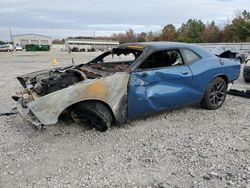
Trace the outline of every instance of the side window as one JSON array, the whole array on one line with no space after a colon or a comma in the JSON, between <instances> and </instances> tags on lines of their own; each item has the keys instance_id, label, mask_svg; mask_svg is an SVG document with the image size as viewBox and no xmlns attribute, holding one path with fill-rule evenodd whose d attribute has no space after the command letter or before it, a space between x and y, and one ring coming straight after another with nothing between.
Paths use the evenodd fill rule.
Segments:
<instances>
[{"instance_id":1,"label":"side window","mask_svg":"<svg viewBox=\"0 0 250 188\"><path fill-rule=\"evenodd\" d=\"M201 59L201 57L192 51L188 49L183 49L182 52L183 52L183 56L185 56L185 60L186 59L188 64L190 64L200 59Z\"/></svg>"},{"instance_id":2,"label":"side window","mask_svg":"<svg viewBox=\"0 0 250 188\"><path fill-rule=\"evenodd\" d=\"M140 70L147 69L151 69L163 67L173 66L184 65L184 62L179 51L180 50L166 50L164 51L159 51L152 54L137 68Z\"/></svg>"}]
</instances>

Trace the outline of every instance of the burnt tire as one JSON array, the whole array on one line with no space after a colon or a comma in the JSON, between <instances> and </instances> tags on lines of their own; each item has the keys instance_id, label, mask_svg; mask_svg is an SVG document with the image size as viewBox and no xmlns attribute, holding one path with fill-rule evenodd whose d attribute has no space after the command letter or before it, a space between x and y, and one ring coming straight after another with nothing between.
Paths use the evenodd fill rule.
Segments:
<instances>
[{"instance_id":1,"label":"burnt tire","mask_svg":"<svg viewBox=\"0 0 250 188\"><path fill-rule=\"evenodd\" d=\"M244 79L245 82L250 83L250 80L248 79Z\"/></svg>"},{"instance_id":2,"label":"burnt tire","mask_svg":"<svg viewBox=\"0 0 250 188\"><path fill-rule=\"evenodd\" d=\"M207 88L204 96L201 102L201 106L202 106L207 109L211 110L215 110L221 107L223 104L225 100L227 92L227 84L224 79L223 79L219 77L216 78L210 82Z\"/></svg>"},{"instance_id":3,"label":"burnt tire","mask_svg":"<svg viewBox=\"0 0 250 188\"><path fill-rule=\"evenodd\" d=\"M92 102L85 102L75 105L72 111L79 120L79 122L80 122L87 126L91 128L95 128L97 131L104 132L108 130L111 126L113 121L113 117L109 109L103 104L99 102L95 102L90 101Z\"/></svg>"}]
</instances>

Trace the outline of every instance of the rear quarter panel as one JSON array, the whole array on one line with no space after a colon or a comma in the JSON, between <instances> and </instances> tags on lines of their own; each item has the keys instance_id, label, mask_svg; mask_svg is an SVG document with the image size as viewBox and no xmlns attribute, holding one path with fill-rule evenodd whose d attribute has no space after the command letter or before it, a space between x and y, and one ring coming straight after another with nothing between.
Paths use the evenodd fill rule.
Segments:
<instances>
[{"instance_id":1,"label":"rear quarter panel","mask_svg":"<svg viewBox=\"0 0 250 188\"><path fill-rule=\"evenodd\" d=\"M228 59L220 59L216 57L210 57L212 58L201 59L201 60L196 62L189 66L193 74L193 79L192 84L197 93L197 100L200 101L204 95L205 92L208 85L214 78L219 76L223 76L227 78L228 82L233 82L233 81L238 79L240 74L240 63L237 61L232 60Z\"/></svg>"}]
</instances>

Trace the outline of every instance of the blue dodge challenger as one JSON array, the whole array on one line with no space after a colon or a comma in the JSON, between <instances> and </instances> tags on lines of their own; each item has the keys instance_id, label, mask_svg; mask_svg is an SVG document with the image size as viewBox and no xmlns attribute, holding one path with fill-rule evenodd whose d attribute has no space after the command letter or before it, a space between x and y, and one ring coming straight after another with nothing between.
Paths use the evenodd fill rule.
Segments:
<instances>
[{"instance_id":1,"label":"blue dodge challenger","mask_svg":"<svg viewBox=\"0 0 250 188\"><path fill-rule=\"evenodd\" d=\"M163 42L150 42L144 43L124 44L102 54L86 64L75 65L34 72L21 76L17 78L25 89L12 98L20 104L18 110L23 117L34 126L38 128L48 125L57 123L59 117L68 116L78 123L82 123L92 128L102 131L106 131L112 124L123 123L130 119L190 104L199 103L205 108L211 110L216 110L222 106L226 97L228 84L238 79L240 72L240 62L233 60L219 58L202 48L195 45L181 43Z\"/></svg>"}]
</instances>

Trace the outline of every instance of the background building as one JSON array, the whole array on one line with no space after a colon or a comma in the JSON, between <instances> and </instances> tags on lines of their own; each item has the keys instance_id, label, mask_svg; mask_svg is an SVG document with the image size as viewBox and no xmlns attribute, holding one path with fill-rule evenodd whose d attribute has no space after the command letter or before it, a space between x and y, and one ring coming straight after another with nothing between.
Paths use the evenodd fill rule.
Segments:
<instances>
[{"instance_id":1,"label":"background building","mask_svg":"<svg viewBox=\"0 0 250 188\"><path fill-rule=\"evenodd\" d=\"M65 49L67 50L71 49L76 48L79 50L87 51L90 50L94 49L95 50L107 50L115 47L120 44L119 43L118 41L107 41L103 40L89 39L66 39L65 42Z\"/></svg>"},{"instance_id":2,"label":"background building","mask_svg":"<svg viewBox=\"0 0 250 188\"><path fill-rule=\"evenodd\" d=\"M237 42L239 43L235 42L231 43L230 42L226 42L224 43L195 43L198 45L202 46L206 48L207 47L217 47L222 46L229 47L233 47L240 51L247 51L245 50L249 51L250 49L250 42Z\"/></svg>"},{"instance_id":3,"label":"background building","mask_svg":"<svg viewBox=\"0 0 250 188\"><path fill-rule=\"evenodd\" d=\"M15 46L25 46L27 44L44 45L51 45L52 40L51 37L35 34L31 33L33 34L25 34L17 35L13 35L13 41Z\"/></svg>"}]
</instances>

